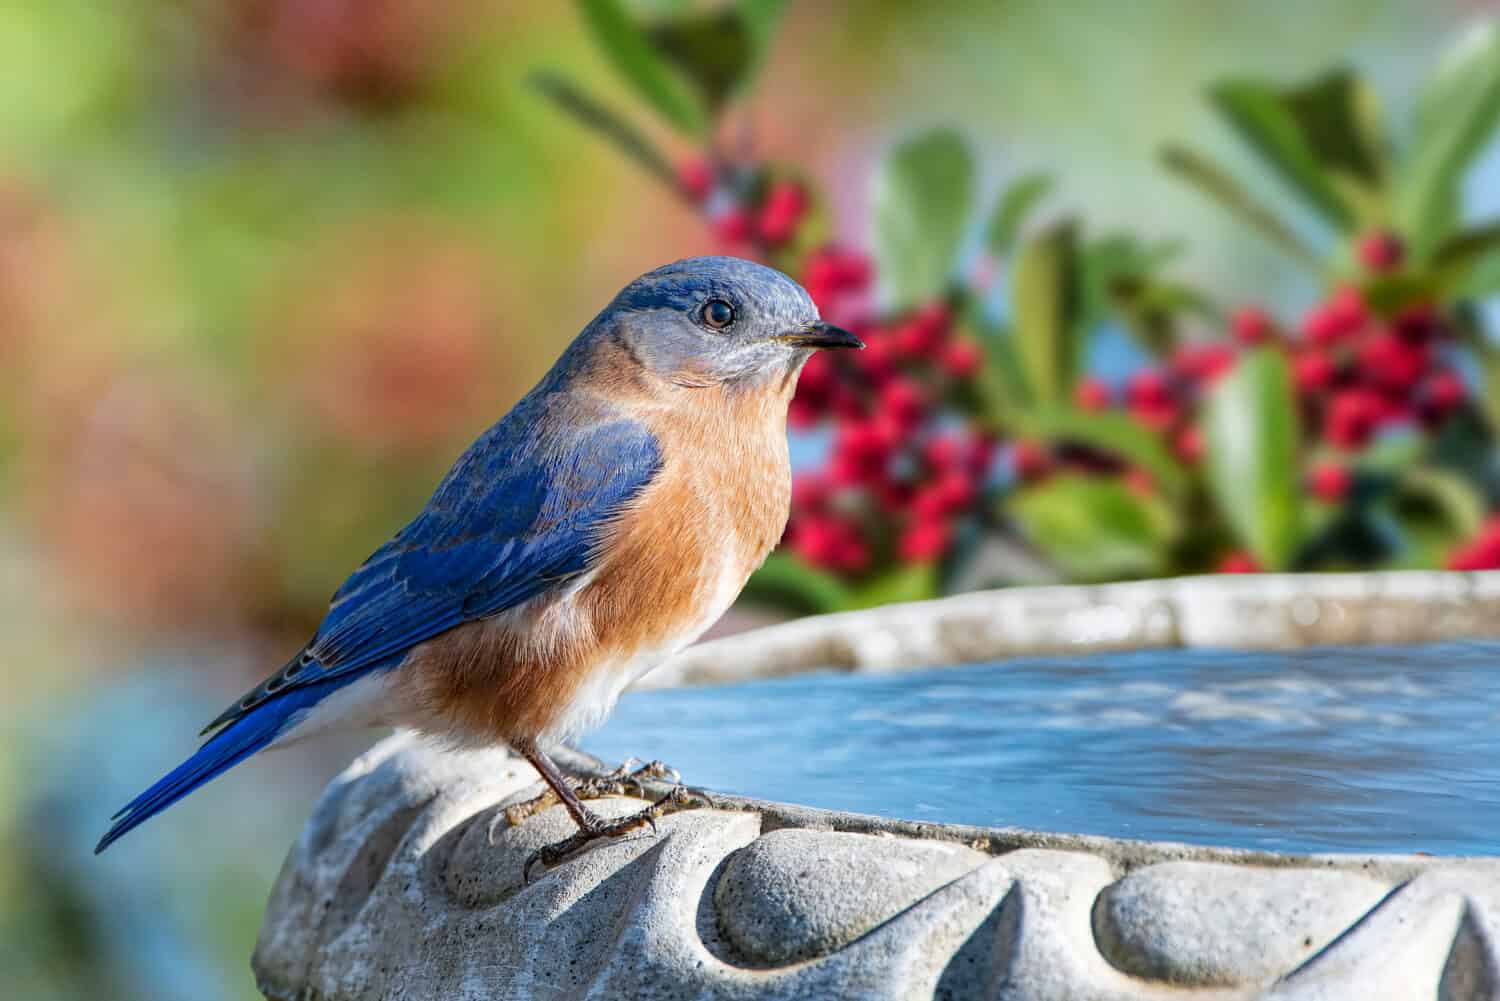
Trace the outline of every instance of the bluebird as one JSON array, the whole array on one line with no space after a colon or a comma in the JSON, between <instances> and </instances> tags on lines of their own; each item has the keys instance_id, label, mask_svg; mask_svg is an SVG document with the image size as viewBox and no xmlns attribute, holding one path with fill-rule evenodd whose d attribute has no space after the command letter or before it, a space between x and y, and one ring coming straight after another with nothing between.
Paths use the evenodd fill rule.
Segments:
<instances>
[{"instance_id":1,"label":"bluebird","mask_svg":"<svg viewBox=\"0 0 1500 1001\"><path fill-rule=\"evenodd\" d=\"M635 830L661 814L670 796L621 821L606 822L589 809L546 751L602 722L625 687L693 641L726 610L781 537L789 513L790 475L785 419L799 372L814 349L863 347L854 335L822 321L808 293L780 271L731 257L703 257L666 265L631 282L582 331L538 384L460 456L423 509L344 581L311 639L295 657L211 721L198 751L116 813L96 852L259 750L336 729L402 725L460 747L506 744L528 760L577 825L577 834L541 854L550 863L597 840Z\"/></svg>"}]
</instances>

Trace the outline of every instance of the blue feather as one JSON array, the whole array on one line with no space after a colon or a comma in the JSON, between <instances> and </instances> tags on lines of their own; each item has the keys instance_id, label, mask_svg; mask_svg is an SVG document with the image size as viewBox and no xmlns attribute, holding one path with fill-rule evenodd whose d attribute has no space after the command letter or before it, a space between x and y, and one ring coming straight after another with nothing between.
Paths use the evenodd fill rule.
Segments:
<instances>
[{"instance_id":1,"label":"blue feather","mask_svg":"<svg viewBox=\"0 0 1500 1001\"><path fill-rule=\"evenodd\" d=\"M197 752L133 800L112 818L112 824L94 849L96 855L134 828L241 761L265 747L333 689L343 686L334 683L321 686L311 686L264 704L239 718L209 739Z\"/></svg>"},{"instance_id":2,"label":"blue feather","mask_svg":"<svg viewBox=\"0 0 1500 1001\"><path fill-rule=\"evenodd\" d=\"M329 612L303 653L228 709L206 729L218 731L194 755L124 808L96 847L99 852L139 824L269 744L325 696L364 675L397 665L409 649L458 625L509 609L587 570L596 555L604 527L649 483L661 466L657 440L637 421L587 410L559 388L570 360L566 354L550 377L474 443L456 463L421 513L361 566L334 595Z\"/></svg>"}]
</instances>

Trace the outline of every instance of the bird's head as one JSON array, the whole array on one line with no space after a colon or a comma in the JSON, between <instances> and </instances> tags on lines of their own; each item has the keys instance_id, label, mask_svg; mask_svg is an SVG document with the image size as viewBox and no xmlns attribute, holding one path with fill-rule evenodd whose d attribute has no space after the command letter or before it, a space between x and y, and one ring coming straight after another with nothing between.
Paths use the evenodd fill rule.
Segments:
<instances>
[{"instance_id":1,"label":"bird's head","mask_svg":"<svg viewBox=\"0 0 1500 1001\"><path fill-rule=\"evenodd\" d=\"M733 257L702 257L682 260L647 273L625 287L596 322L647 370L679 386L702 386L780 378L796 371L813 350L824 348L863 348L857 337L822 320L808 293L787 275L760 264Z\"/></svg>"}]
</instances>

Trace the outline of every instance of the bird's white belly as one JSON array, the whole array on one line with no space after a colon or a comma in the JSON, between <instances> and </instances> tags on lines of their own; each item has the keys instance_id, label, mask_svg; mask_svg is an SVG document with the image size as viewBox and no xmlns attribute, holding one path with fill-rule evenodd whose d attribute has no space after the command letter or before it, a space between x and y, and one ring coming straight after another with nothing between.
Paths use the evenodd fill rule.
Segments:
<instances>
[{"instance_id":1,"label":"bird's white belly","mask_svg":"<svg viewBox=\"0 0 1500 1001\"><path fill-rule=\"evenodd\" d=\"M632 684L693 643L728 610L743 588L748 573L731 560L723 560L713 573L711 596L700 616L662 642L629 655L600 662L581 682L569 704L542 736L543 743L561 743L575 738L601 725L612 711L621 694Z\"/></svg>"}]
</instances>

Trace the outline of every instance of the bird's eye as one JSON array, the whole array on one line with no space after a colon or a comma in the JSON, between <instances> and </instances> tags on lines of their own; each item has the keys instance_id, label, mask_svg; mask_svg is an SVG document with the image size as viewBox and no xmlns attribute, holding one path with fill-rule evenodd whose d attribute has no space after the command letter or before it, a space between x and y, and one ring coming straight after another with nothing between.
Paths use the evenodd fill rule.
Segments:
<instances>
[{"instance_id":1,"label":"bird's eye","mask_svg":"<svg viewBox=\"0 0 1500 1001\"><path fill-rule=\"evenodd\" d=\"M700 311L700 317L705 326L715 330L723 330L729 327L735 320L735 309L728 303L719 299L713 299L704 304Z\"/></svg>"}]
</instances>

